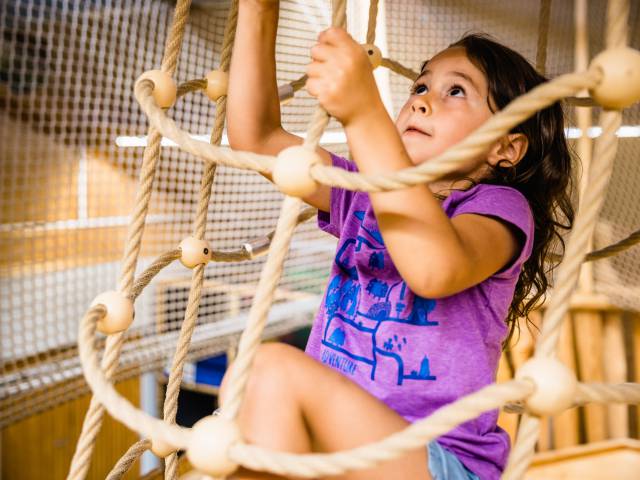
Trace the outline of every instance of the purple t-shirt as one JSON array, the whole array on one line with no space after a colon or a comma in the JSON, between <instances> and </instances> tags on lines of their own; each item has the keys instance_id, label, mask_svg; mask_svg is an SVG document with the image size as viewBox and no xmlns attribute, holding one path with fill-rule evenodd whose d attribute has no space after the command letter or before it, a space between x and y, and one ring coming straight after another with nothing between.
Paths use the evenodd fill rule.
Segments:
<instances>
[{"instance_id":1,"label":"purple t-shirt","mask_svg":"<svg viewBox=\"0 0 640 480\"><path fill-rule=\"evenodd\" d=\"M320 228L340 239L325 296L312 329L306 349L310 356L344 374L411 422L427 416L437 409L494 382L501 351L501 344L508 332L505 320L522 265L532 251L534 224L530 208L524 196L513 188L480 184L466 191L453 191L441 206L450 218L462 214L480 214L500 219L522 232L523 248L515 260L499 272L477 285L451 296L434 300L415 295L407 286L396 269L386 249L367 193L353 192L338 188L332 188L330 212L320 212L318 218ZM437 440L454 453L466 467L483 479L498 479L504 468L509 450L509 436L496 425L498 411L492 411L461 425ZM355 164L334 155L334 166L356 171Z\"/></svg>"}]
</instances>

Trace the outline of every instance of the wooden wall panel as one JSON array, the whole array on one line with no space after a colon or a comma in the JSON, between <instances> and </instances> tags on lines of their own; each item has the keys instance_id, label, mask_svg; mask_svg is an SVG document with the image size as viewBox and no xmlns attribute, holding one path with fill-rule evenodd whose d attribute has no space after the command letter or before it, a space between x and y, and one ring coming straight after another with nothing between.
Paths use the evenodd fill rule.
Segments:
<instances>
[{"instance_id":1,"label":"wooden wall panel","mask_svg":"<svg viewBox=\"0 0 640 480\"><path fill-rule=\"evenodd\" d=\"M2 430L2 479L7 480L19 479L24 480L61 480L65 479L81 428L85 413L89 405L90 397L85 396L9 426ZM116 462L137 439L137 435L107 415L97 441L87 479L104 479ZM135 405L139 405L139 380L135 378L117 384L117 390ZM139 477L139 466L137 461L125 479L135 479Z\"/></svg>"},{"instance_id":2,"label":"wooden wall panel","mask_svg":"<svg viewBox=\"0 0 640 480\"><path fill-rule=\"evenodd\" d=\"M0 181L0 193L2 197L0 204L0 224L31 221L47 222L75 218L77 211L77 181L79 152L77 148L72 148L56 142L50 136L30 130L28 126L21 122L11 121L6 116L0 116L0 127L5 138L24 139L24 130L29 130L29 144L18 141L14 142L0 142Z\"/></svg>"},{"instance_id":3,"label":"wooden wall panel","mask_svg":"<svg viewBox=\"0 0 640 480\"><path fill-rule=\"evenodd\" d=\"M573 316L575 324L577 357L578 361L578 380L585 382L604 382L604 371L602 359L603 344L603 329L600 312L592 310L579 310L574 312ZM585 426L586 442L592 442L607 439L607 423L606 406L595 404L588 404L583 407L585 415Z\"/></svg>"},{"instance_id":4,"label":"wooden wall panel","mask_svg":"<svg viewBox=\"0 0 640 480\"><path fill-rule=\"evenodd\" d=\"M619 310L597 296L581 295L573 299L570 313L563 324L558 346L558 357L565 365L576 371L579 381L590 382L622 383L628 381L640 382L640 315ZM612 405L589 404L583 407L570 409L552 418L542 418L537 451L562 450L582 444L617 438L630 438L637 434L640 417L639 409L625 405ZM498 372L498 381L508 381L511 377L513 368L517 369L533 354L541 323L541 312L534 312L531 318L536 327L529 329L522 325L519 338L513 344L509 353L512 365L507 360L507 355L503 355ZM518 416L501 411L498 424L507 431L513 440L517 432Z\"/></svg>"},{"instance_id":5,"label":"wooden wall panel","mask_svg":"<svg viewBox=\"0 0 640 480\"><path fill-rule=\"evenodd\" d=\"M92 218L99 217L122 216L130 215L133 208L138 186L138 178L134 176L134 172L125 171L122 167L115 164L110 160L107 154L96 150L88 151L87 176L87 198L88 216ZM149 208L154 208L157 202L152 202ZM142 149L139 149L140 153L140 164L142 161Z\"/></svg>"},{"instance_id":6,"label":"wooden wall panel","mask_svg":"<svg viewBox=\"0 0 640 480\"><path fill-rule=\"evenodd\" d=\"M25 274L48 273L60 270L122 260L127 234L127 226L49 231L35 230L27 233L23 231L9 232L0 232L0 277L8 277ZM143 256L154 256L175 247L167 245L166 239L174 227L170 225L156 224L147 224L145 229L142 252Z\"/></svg>"}]
</instances>

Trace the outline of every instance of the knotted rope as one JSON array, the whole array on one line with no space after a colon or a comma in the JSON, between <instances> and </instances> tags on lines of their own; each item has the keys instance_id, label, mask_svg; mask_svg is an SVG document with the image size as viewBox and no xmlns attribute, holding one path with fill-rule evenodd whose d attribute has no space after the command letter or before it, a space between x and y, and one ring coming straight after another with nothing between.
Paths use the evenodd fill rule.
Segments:
<instances>
[{"instance_id":1,"label":"knotted rope","mask_svg":"<svg viewBox=\"0 0 640 480\"><path fill-rule=\"evenodd\" d=\"M135 203L135 209L128 233L123 262L123 268L120 279L119 290L129 296L139 253L157 164L159 160L161 135L154 127L150 127L148 133L148 144L144 152L140 178L140 186ZM72 460L67 480L81 480L85 478L89 467L94 444L102 423L104 408L92 398ZM170 74L174 74L191 3L191 0L178 0L167 39L161 70ZM109 378L115 373L124 338L124 333L108 336L102 366Z\"/></svg>"}]
</instances>

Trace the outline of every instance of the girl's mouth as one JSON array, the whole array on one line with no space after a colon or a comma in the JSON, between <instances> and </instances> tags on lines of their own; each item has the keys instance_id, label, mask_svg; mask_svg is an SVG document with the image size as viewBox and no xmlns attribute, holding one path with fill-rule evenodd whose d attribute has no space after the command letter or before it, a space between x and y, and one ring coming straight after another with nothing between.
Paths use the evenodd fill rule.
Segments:
<instances>
[{"instance_id":1,"label":"girl's mouth","mask_svg":"<svg viewBox=\"0 0 640 480\"><path fill-rule=\"evenodd\" d=\"M413 135L417 134L421 135L430 136L430 134L426 132L415 127L409 126L404 132L405 134L409 134Z\"/></svg>"}]
</instances>

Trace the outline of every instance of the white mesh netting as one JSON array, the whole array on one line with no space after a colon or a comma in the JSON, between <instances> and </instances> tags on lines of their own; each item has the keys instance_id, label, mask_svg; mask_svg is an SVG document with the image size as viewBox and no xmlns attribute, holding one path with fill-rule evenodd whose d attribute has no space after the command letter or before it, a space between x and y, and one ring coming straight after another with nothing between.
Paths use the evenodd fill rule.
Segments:
<instances>
[{"instance_id":1,"label":"white mesh netting","mask_svg":"<svg viewBox=\"0 0 640 480\"><path fill-rule=\"evenodd\" d=\"M38 2L34 0L5 2L0 7L0 156L1 160L0 295L0 426L85 392L75 346L76 324L92 297L115 285L142 154L141 142L148 124L133 97L133 82L141 72L159 66L174 3L155 1ZM470 30L487 31L534 60L537 38L537 2L495 0L478 5L471 1L387 2L381 21L386 31L387 56L416 69L425 58ZM173 351L188 294L190 272L174 263L149 286L136 304L136 321L129 331L118 376L122 377L164 365ZM216 176L206 237L216 249L231 249L274 228L282 195L256 174L220 168ZM156 255L174 247L191 232L202 163L173 147L163 149L144 240L142 268ZM207 279L192 348L193 358L224 350L240 329L227 320L240 317L247 310L263 261L209 265ZM298 230L283 278L280 301L287 308L274 311L274 317L283 321L271 331L285 331L310 320L332 256L333 240L319 234L311 222ZM623 138L620 147L610 191L596 232L595 247L609 245L640 226L636 188L638 139ZM280 81L291 81L301 75L316 33L331 22L327 2L283 2L278 51ZM184 40L176 76L179 81L200 77L217 65L228 2L197 1ZM596 289L624 307L638 309L639 264L634 250L596 265ZM572 2L553 2L547 70L551 77L573 69ZM192 134L208 136L215 108L204 95L193 94L180 101L171 116ZM315 103L302 92L284 110L286 127L302 133ZM590 2L591 52L601 51L605 2ZM388 87L394 110L403 102L410 82L391 74ZM349 12L352 24L365 21L367 2L353 3ZM638 106L625 110L623 125L639 125ZM639 5L632 1L629 25L639 25ZM630 46L640 46L640 28L630 28ZM344 153L344 146L336 144L334 150Z\"/></svg>"}]
</instances>

